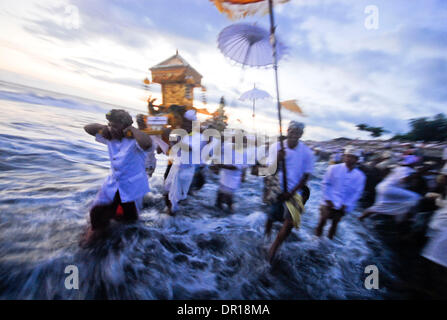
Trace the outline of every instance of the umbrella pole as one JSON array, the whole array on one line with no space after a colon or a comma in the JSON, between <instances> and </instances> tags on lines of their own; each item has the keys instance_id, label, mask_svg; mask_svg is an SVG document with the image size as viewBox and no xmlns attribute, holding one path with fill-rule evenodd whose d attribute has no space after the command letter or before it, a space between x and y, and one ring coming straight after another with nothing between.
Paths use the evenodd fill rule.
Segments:
<instances>
[{"instance_id":1,"label":"umbrella pole","mask_svg":"<svg viewBox=\"0 0 447 320\"><path fill-rule=\"evenodd\" d=\"M270 30L273 54L273 67L275 75L276 92L277 100L277 106L279 126L280 136L280 146L282 151L284 152L284 144L282 138L282 126L281 107L279 95L278 72L276 44L275 31L275 27L273 9L273 4L272 0L268 0L269 7L270 25ZM287 173L286 168L285 161L284 157L281 162L282 167L283 171L283 181L284 191L287 192Z\"/></svg>"},{"instance_id":2,"label":"umbrella pole","mask_svg":"<svg viewBox=\"0 0 447 320\"><path fill-rule=\"evenodd\" d=\"M253 110L252 114L253 120L253 130L255 133L255 99L253 99Z\"/></svg>"}]
</instances>

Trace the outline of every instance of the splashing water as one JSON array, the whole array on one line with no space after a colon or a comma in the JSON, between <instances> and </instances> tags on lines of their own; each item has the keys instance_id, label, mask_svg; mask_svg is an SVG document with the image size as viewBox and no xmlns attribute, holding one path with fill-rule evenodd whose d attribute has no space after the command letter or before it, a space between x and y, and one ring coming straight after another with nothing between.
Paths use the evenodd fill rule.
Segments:
<instances>
[{"instance_id":1,"label":"splashing water","mask_svg":"<svg viewBox=\"0 0 447 320\"><path fill-rule=\"evenodd\" d=\"M79 241L86 228L89 208L103 180L108 173L109 162L105 147L83 131L83 125L92 122L105 122L103 110L108 107L97 106L89 109L82 101L49 97L41 91L9 86L3 82L0 92L0 285L0 299L379 299L389 297L390 291L385 284L378 290L368 290L364 288L365 266L373 264L379 267L381 279L393 279L393 253L355 220L356 213L346 216L340 224L334 242L324 238L318 239L313 234L318 221L318 208L321 195L320 182L328 164L317 162L314 176L310 183L311 192L300 230L294 230L278 252L277 260L271 265L267 262L266 253L273 239L265 239L263 234L267 208L261 204L262 178L248 175L237 195L234 215L214 207L218 178L206 170L207 182L201 190L188 198L175 218L165 215L162 188L165 159L160 157L153 177L150 181L152 191L145 197L145 207L137 223L126 225L117 224L110 229L108 237L88 249L79 247ZM67 290L64 285L66 265L76 265L79 270L79 290ZM279 230L280 224L274 226L273 235Z\"/></svg>"}]
</instances>

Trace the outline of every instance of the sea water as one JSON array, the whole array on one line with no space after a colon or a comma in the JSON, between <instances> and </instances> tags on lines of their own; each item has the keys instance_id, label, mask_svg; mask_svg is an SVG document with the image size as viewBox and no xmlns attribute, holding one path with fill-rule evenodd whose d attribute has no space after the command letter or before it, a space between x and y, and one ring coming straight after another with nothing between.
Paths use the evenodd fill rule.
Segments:
<instances>
[{"instance_id":1,"label":"sea water","mask_svg":"<svg viewBox=\"0 0 447 320\"><path fill-rule=\"evenodd\" d=\"M214 207L219 178L205 169L207 182L202 189L189 197L174 218L167 215L162 194L166 159L159 155L156 171L150 180L151 192L146 195L139 223L113 226L107 238L88 248L80 248L79 241L88 226L88 212L94 198L109 170L109 163L106 147L84 132L83 126L92 122L106 123L104 113L115 106L0 81L0 299L378 299L395 296L386 284L397 276L393 274L394 254L357 220L358 210L345 216L339 225L337 234L333 241L313 235L319 219L318 207L321 200L321 180L328 163L317 162L309 185L311 192L300 230L294 230L278 251L277 258L272 264L267 263L266 254L281 224L275 224L272 239L263 237L267 208L262 203L262 178L249 174L235 197L235 214ZM379 271L379 289L367 289L365 267L375 264ZM66 266L75 266L79 272L79 288L75 290L66 289Z\"/></svg>"}]
</instances>

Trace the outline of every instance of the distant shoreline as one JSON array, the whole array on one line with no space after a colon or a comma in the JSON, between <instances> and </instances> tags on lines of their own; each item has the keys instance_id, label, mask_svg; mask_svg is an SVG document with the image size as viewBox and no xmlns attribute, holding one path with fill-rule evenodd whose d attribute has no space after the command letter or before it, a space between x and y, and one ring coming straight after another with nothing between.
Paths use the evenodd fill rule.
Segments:
<instances>
[{"instance_id":1,"label":"distant shoreline","mask_svg":"<svg viewBox=\"0 0 447 320\"><path fill-rule=\"evenodd\" d=\"M111 109L115 108L118 109L124 109L132 111L139 113L143 112L143 110L139 110L131 107L123 107L123 106L110 103L107 102L94 99L88 98L81 96L70 94L63 92L58 92L46 89L31 86L15 82L6 81L4 80L0 80L0 87L5 84L7 85L20 87L33 90L37 90L45 92L50 94L61 95L77 99L85 100L87 102L91 102L95 104L98 104L112 107Z\"/></svg>"}]
</instances>

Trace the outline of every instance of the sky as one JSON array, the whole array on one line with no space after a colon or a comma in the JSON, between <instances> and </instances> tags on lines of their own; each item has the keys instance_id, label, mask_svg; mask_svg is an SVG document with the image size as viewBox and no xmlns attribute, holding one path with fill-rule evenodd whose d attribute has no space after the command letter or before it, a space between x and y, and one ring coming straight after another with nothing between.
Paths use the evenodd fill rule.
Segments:
<instances>
[{"instance_id":1,"label":"sky","mask_svg":"<svg viewBox=\"0 0 447 320\"><path fill-rule=\"evenodd\" d=\"M209 0L0 0L0 80L7 81L102 101L144 111L148 94L160 99L160 85L152 84L149 92L143 89L142 80L146 77L151 78L149 68L170 57L178 50L181 56L203 75L202 83L207 89L207 106L211 112L215 109L221 96L225 97L231 127L252 130L251 103L238 100L241 94L255 86L275 96L274 74L271 68L243 68L221 54L217 46L217 38L221 30L234 23L254 23L268 29L268 16L256 16L234 22L219 12ZM284 110L283 114L285 126L291 119L302 121L306 124L304 139L323 140L341 137L368 139L368 134L357 130L355 125L361 123L383 127L390 131L384 138L408 131L408 120L417 117L429 117L447 110L447 1L443 0L348 0L292 0L275 8L278 39L287 47L287 53L279 62L279 88L281 100L297 99L306 116L302 117ZM257 100L256 128L270 134L278 133L276 106L273 99ZM194 92L197 107L202 107L200 88Z\"/></svg>"}]
</instances>

